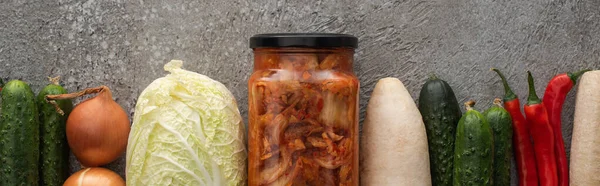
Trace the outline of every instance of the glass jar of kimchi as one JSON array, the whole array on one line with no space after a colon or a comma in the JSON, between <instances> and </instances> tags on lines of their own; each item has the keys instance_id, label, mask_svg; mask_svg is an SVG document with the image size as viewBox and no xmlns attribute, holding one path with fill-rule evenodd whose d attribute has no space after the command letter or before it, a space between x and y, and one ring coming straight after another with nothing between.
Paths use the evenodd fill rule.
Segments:
<instances>
[{"instance_id":1,"label":"glass jar of kimchi","mask_svg":"<svg viewBox=\"0 0 600 186\"><path fill-rule=\"evenodd\" d=\"M357 43L357 38L351 35L335 34L261 34L253 36L250 40L250 46L254 51L254 70L248 82L249 90L249 178L249 186L276 185L311 185L320 186L341 185L358 186L358 100L359 82L353 71L353 56Z\"/></svg>"}]
</instances>

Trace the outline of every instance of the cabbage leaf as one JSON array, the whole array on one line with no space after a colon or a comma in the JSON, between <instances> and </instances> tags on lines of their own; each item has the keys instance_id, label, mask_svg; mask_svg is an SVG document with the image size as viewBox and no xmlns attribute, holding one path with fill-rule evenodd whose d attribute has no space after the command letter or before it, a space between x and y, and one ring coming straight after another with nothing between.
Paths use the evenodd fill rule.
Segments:
<instances>
[{"instance_id":1,"label":"cabbage leaf","mask_svg":"<svg viewBox=\"0 0 600 186\"><path fill-rule=\"evenodd\" d=\"M155 80L142 92L137 101L132 128L129 136L126 157L126 184L132 186L141 185L145 186L154 185L221 185L234 186L246 184L246 166L247 154L245 144L245 131L235 98L224 85L203 75L182 69L183 61L173 60L164 66L164 69L171 73L163 77Z\"/></svg>"}]
</instances>

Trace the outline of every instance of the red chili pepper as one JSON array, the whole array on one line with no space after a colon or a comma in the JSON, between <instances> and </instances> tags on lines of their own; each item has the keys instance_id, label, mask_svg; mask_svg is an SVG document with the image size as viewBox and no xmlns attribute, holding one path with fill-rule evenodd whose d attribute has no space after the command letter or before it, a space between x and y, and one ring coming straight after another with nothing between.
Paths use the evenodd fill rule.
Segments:
<instances>
[{"instance_id":1,"label":"red chili pepper","mask_svg":"<svg viewBox=\"0 0 600 186\"><path fill-rule=\"evenodd\" d=\"M568 93L576 83L577 80L581 75L590 70L584 70L574 73L565 73L555 76L547 85L543 99L543 103L548 111L548 116L554 133L555 153L557 164L558 177L559 181L559 186L569 186L569 176L568 163L565 150L564 141L562 136L561 119L562 108L566 97Z\"/></svg>"},{"instance_id":2,"label":"red chili pepper","mask_svg":"<svg viewBox=\"0 0 600 186\"><path fill-rule=\"evenodd\" d=\"M497 69L491 69L494 71L501 77L505 91L504 102L504 106L511 116L513 129L513 145L517 167L517 170L519 178L519 186L538 186L538 178L534 152L532 143L531 143L528 124L525 118L521 112L519 99L518 98L511 89L502 73Z\"/></svg>"},{"instance_id":3,"label":"red chili pepper","mask_svg":"<svg viewBox=\"0 0 600 186\"><path fill-rule=\"evenodd\" d=\"M558 180L556 162L556 157L554 151L554 134L548 116L546 109L543 103L536 94L532 77L531 72L528 71L529 96L528 97L527 103L524 107L524 109L527 120L531 125L531 134L536 158L538 174L540 182L540 186L554 186L558 185Z\"/></svg>"}]
</instances>

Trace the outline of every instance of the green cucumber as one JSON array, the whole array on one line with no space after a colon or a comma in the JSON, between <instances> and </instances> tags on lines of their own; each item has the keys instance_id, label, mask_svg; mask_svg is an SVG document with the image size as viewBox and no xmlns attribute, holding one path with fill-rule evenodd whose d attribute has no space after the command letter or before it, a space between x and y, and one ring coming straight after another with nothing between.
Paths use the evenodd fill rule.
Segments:
<instances>
[{"instance_id":1,"label":"green cucumber","mask_svg":"<svg viewBox=\"0 0 600 186\"><path fill-rule=\"evenodd\" d=\"M494 144L493 179L494 185L510 185L510 173L512 153L512 137L513 133L512 124L512 119L508 111L504 109L501 105L501 99L497 98L494 101L494 105L484 112L483 115L486 117L493 132Z\"/></svg>"},{"instance_id":2,"label":"green cucumber","mask_svg":"<svg viewBox=\"0 0 600 186\"><path fill-rule=\"evenodd\" d=\"M4 82L0 77L0 92L4 86L5 83ZM1 105L2 101L0 98L0 103ZM2 110L1 111L1 106L0 109L0 114Z\"/></svg>"},{"instance_id":3,"label":"green cucumber","mask_svg":"<svg viewBox=\"0 0 600 186\"><path fill-rule=\"evenodd\" d=\"M58 84L58 79L54 79L53 83L48 85L43 89L40 92L37 97L37 103L39 111L40 127L40 153L40 178L41 176L40 184L46 186L58 186L62 185L69 175L69 148L66 136L66 121L69 114L73 107L71 100L56 100L57 105L64 111L64 115L59 114L54 106L46 101L45 97L46 95L67 94L66 90Z\"/></svg>"},{"instance_id":4,"label":"green cucumber","mask_svg":"<svg viewBox=\"0 0 600 186\"><path fill-rule=\"evenodd\" d=\"M467 111L460 120L457 127L454 157L454 175L453 179L454 186L487 186L492 185L493 163L493 155L494 151L493 136L492 130L486 118L479 112L471 108L474 104L473 100L465 103Z\"/></svg>"},{"instance_id":5,"label":"green cucumber","mask_svg":"<svg viewBox=\"0 0 600 186\"><path fill-rule=\"evenodd\" d=\"M37 186L39 182L39 174L38 170L39 160L39 129L38 110L35 101L35 96L30 87L25 82L17 80L13 80L5 84L1 92L2 104L2 111L0 125L0 157L1 161L0 168L0 185L23 186Z\"/></svg>"},{"instance_id":6,"label":"green cucumber","mask_svg":"<svg viewBox=\"0 0 600 186\"><path fill-rule=\"evenodd\" d=\"M430 168L432 180L432 185L437 186L447 186L452 185L454 146L454 139L456 130L456 126L462 114L460 108L460 106L453 91L447 82L432 76L423 86L421 90L418 104L426 129L428 141L430 164Z\"/></svg>"}]
</instances>

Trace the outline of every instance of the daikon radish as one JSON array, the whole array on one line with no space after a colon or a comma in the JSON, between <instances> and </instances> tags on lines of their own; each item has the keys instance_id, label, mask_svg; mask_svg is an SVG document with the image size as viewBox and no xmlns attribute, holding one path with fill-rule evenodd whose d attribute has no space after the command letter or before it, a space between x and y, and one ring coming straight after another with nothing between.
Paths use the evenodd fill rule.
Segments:
<instances>
[{"instance_id":1,"label":"daikon radish","mask_svg":"<svg viewBox=\"0 0 600 186\"><path fill-rule=\"evenodd\" d=\"M577 186L596 186L600 185L600 97L600 71L591 71L585 73L581 78L576 96L576 103L571 147L570 166L570 185Z\"/></svg>"},{"instance_id":2,"label":"daikon radish","mask_svg":"<svg viewBox=\"0 0 600 186\"><path fill-rule=\"evenodd\" d=\"M368 105L366 118L363 126L363 130L360 147L360 155L361 185L366 186L412 186L431 185L431 181L427 139L424 124L420 113L413 99L400 80L393 78L385 78L378 81L372 94Z\"/></svg>"}]
</instances>

